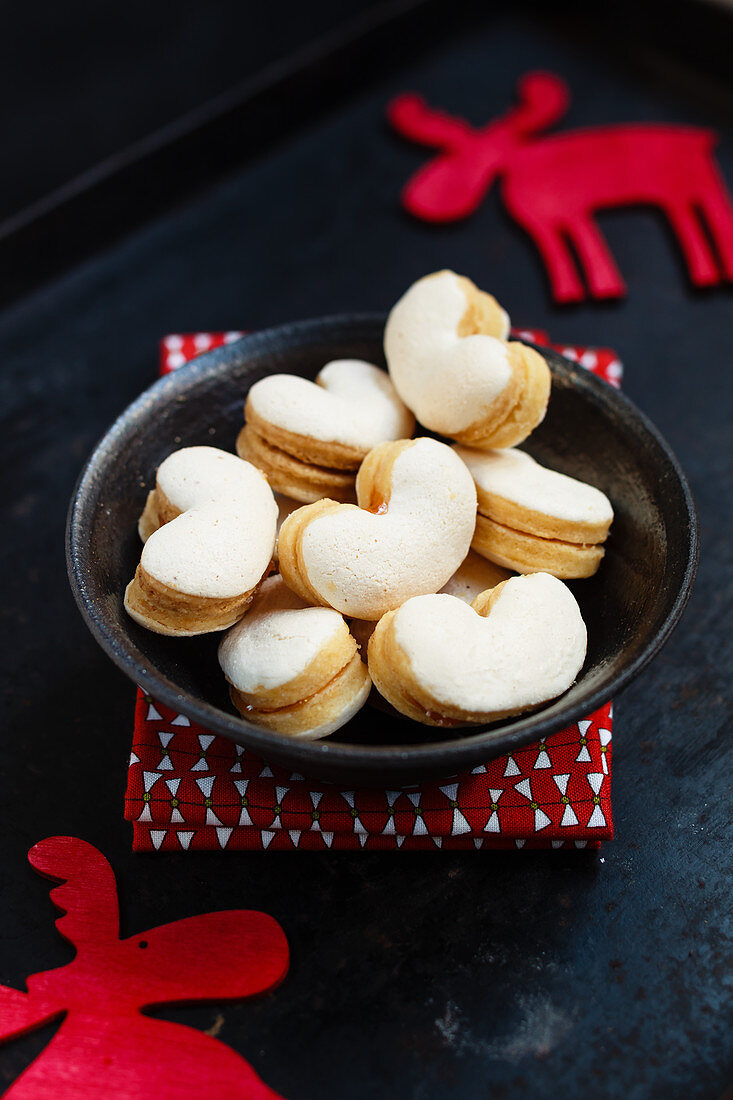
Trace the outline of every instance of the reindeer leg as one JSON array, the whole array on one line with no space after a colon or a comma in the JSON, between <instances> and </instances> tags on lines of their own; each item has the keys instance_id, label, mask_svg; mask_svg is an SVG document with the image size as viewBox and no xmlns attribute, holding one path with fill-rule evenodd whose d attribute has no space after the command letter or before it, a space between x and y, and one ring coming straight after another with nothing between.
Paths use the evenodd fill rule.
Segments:
<instances>
[{"instance_id":1,"label":"reindeer leg","mask_svg":"<svg viewBox=\"0 0 733 1100\"><path fill-rule=\"evenodd\" d=\"M552 297L558 302L565 303L581 302L586 296L584 288L579 276L572 256L563 237L559 226L526 218L523 212L520 219L513 208L511 212L533 239L544 261L550 281Z\"/></svg>"},{"instance_id":2,"label":"reindeer leg","mask_svg":"<svg viewBox=\"0 0 733 1100\"><path fill-rule=\"evenodd\" d=\"M626 287L610 250L592 215L574 217L572 224L568 225L567 232L578 255L592 296L597 299L610 299L623 297Z\"/></svg>"},{"instance_id":3,"label":"reindeer leg","mask_svg":"<svg viewBox=\"0 0 733 1100\"><path fill-rule=\"evenodd\" d=\"M733 208L724 185L716 173L716 177L700 199L699 208L706 222L719 256L725 278L729 281L733 281Z\"/></svg>"},{"instance_id":4,"label":"reindeer leg","mask_svg":"<svg viewBox=\"0 0 733 1100\"><path fill-rule=\"evenodd\" d=\"M693 284L700 287L713 286L720 282L720 277L716 262L692 204L684 203L677 205L664 205L664 210L677 237L687 265L689 275Z\"/></svg>"}]
</instances>

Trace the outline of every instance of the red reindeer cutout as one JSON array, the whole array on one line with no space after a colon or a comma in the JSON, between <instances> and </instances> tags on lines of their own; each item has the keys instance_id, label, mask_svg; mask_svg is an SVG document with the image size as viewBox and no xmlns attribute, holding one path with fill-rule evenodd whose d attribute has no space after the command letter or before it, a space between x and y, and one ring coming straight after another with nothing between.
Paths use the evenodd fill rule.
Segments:
<instances>
[{"instance_id":1,"label":"red reindeer cutout","mask_svg":"<svg viewBox=\"0 0 733 1100\"><path fill-rule=\"evenodd\" d=\"M536 136L563 116L570 100L566 83L553 74L537 72L526 74L518 83L519 106L477 130L464 121L431 108L416 94L401 95L388 106L388 117L394 127L407 138L442 151L415 174L403 190L403 204L413 215L432 222L448 222L465 217L475 210L496 178L501 177L501 195L508 212L532 237L548 270L553 295L558 302L580 302L586 295L569 246L573 248L593 298L604 299L622 297L626 287L593 215L599 211L625 205L652 205L662 210L678 239L693 283L702 288L733 280L733 207L712 153L717 136L709 130L653 124L633 124L589 128L547 137ZM717 260L706 234L714 244Z\"/></svg>"},{"instance_id":2,"label":"red reindeer cutout","mask_svg":"<svg viewBox=\"0 0 733 1100\"><path fill-rule=\"evenodd\" d=\"M125 939L119 939L116 883L110 865L97 849L74 837L53 837L36 844L29 853L30 863L42 874L65 884L51 890L52 901L64 914L55 922L61 934L77 948L76 956L68 965L28 977L26 993L0 985L0 1041L8 1040L63 1016L62 1024L46 1048L3 1095L10 1100L137 1100L145 1095L160 1100L226 1100L279 1100L240 1055L216 1039L187 1027L141 1015L144 1007L195 1001L240 999L269 991L284 978L288 965L288 947L283 931L273 918L255 911L224 911L183 919Z\"/></svg>"}]
</instances>

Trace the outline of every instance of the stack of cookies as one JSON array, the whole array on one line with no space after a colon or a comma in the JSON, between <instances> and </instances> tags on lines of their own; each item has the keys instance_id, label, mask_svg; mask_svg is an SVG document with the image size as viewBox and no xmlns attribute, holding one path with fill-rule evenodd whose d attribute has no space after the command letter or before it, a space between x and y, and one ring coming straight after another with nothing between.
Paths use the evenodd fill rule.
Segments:
<instances>
[{"instance_id":1,"label":"stack of cookies","mask_svg":"<svg viewBox=\"0 0 733 1100\"><path fill-rule=\"evenodd\" d=\"M451 727L491 722L537 708L570 688L585 660L586 630L577 602L564 580L591 576L598 569L614 512L602 491L542 466L518 447L544 418L551 387L550 371L541 354L509 338L509 318L494 298L463 277L445 270L417 281L390 311L383 340L388 371L357 359L326 363L314 382L282 374L261 379L246 395L245 420L234 455L208 447L183 448L163 461L139 523L143 554L124 597L128 613L147 629L178 636L226 630L218 655L235 707L251 724L292 737L323 738L342 726L364 705L373 688L400 713L423 724ZM447 441L414 434L416 422Z\"/></svg>"}]
</instances>

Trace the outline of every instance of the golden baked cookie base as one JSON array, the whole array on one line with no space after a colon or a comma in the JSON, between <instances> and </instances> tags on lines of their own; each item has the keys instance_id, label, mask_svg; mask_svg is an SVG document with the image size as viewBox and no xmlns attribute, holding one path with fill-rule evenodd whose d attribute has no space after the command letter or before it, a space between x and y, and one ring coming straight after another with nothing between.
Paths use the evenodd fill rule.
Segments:
<instances>
[{"instance_id":1,"label":"golden baked cookie base","mask_svg":"<svg viewBox=\"0 0 733 1100\"><path fill-rule=\"evenodd\" d=\"M241 595L224 598L216 598L197 596L181 592L156 580L139 564L133 579L126 588L124 600L125 608L132 618L151 631L170 636L192 636L227 629L241 619L253 597L256 587Z\"/></svg>"},{"instance_id":2,"label":"golden baked cookie base","mask_svg":"<svg viewBox=\"0 0 733 1100\"><path fill-rule=\"evenodd\" d=\"M149 492L143 512L138 523L138 531L143 544L160 527L180 515L180 510L174 506L160 488L157 487Z\"/></svg>"},{"instance_id":3,"label":"golden baked cookie base","mask_svg":"<svg viewBox=\"0 0 733 1100\"><path fill-rule=\"evenodd\" d=\"M280 530L278 541L278 559L280 572L287 586L300 597L314 606L329 606L309 583L302 557L302 535L308 524L317 518L341 507L338 501L323 499L299 509L286 518Z\"/></svg>"},{"instance_id":4,"label":"golden baked cookie base","mask_svg":"<svg viewBox=\"0 0 733 1100\"><path fill-rule=\"evenodd\" d=\"M505 314L494 296L481 290L466 276L457 276L457 280L464 293L468 306L458 325L457 336L462 337L479 334L489 335L502 340L506 338L507 319ZM435 274L439 276L446 274L445 270Z\"/></svg>"},{"instance_id":5,"label":"golden baked cookie base","mask_svg":"<svg viewBox=\"0 0 733 1100\"><path fill-rule=\"evenodd\" d=\"M245 423L270 446L308 465L350 471L356 471L369 449L351 446L334 441L322 440L315 437L292 432L268 421L259 416L252 407L251 401L248 397L245 406Z\"/></svg>"},{"instance_id":6,"label":"golden baked cookie base","mask_svg":"<svg viewBox=\"0 0 733 1100\"><path fill-rule=\"evenodd\" d=\"M326 496L341 502L354 501L355 466L353 472L335 468L329 468L301 460L272 445L248 423L241 430L236 440L236 450L239 457L253 464L265 474L272 489L303 503L312 503Z\"/></svg>"},{"instance_id":7,"label":"golden baked cookie base","mask_svg":"<svg viewBox=\"0 0 733 1100\"><path fill-rule=\"evenodd\" d=\"M244 694L230 686L230 695L235 706L244 719L257 726L291 736L313 739L326 735L336 723L337 729L345 710L354 713L365 703L371 687L369 674L357 651L352 658L324 684L310 695L284 706L276 707L266 706L256 701L256 696Z\"/></svg>"},{"instance_id":8,"label":"golden baked cookie base","mask_svg":"<svg viewBox=\"0 0 733 1100\"><path fill-rule=\"evenodd\" d=\"M499 399L480 420L451 437L463 445L479 449L488 449L510 447L522 442L544 418L549 400L551 385L551 374L545 359L532 349L519 342L510 342L506 344L512 373L512 380Z\"/></svg>"},{"instance_id":9,"label":"golden baked cookie base","mask_svg":"<svg viewBox=\"0 0 733 1100\"><path fill-rule=\"evenodd\" d=\"M604 548L600 545L588 545L541 537L505 526L483 515L479 511L472 545L473 549L495 563L522 573L547 572L562 580L587 578L595 574L604 555Z\"/></svg>"},{"instance_id":10,"label":"golden baked cookie base","mask_svg":"<svg viewBox=\"0 0 733 1100\"><path fill-rule=\"evenodd\" d=\"M589 546L604 542L608 534L611 521L593 523L567 520L524 507L509 499L484 490L477 484L478 514L505 527L542 538Z\"/></svg>"}]
</instances>

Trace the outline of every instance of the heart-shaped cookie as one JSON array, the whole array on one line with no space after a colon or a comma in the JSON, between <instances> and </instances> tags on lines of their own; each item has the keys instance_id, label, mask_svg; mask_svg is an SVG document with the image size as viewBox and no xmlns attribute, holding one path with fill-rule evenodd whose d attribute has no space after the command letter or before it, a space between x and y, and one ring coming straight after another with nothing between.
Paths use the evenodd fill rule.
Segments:
<instances>
[{"instance_id":1,"label":"heart-shaped cookie","mask_svg":"<svg viewBox=\"0 0 733 1100\"><path fill-rule=\"evenodd\" d=\"M380 620L368 645L369 672L378 691L400 712L423 724L442 726L487 723L533 709L565 692L575 680L586 656L586 629L575 597L561 580L543 572L509 579L477 597L470 606L444 593L413 598Z\"/></svg>"},{"instance_id":2,"label":"heart-shaped cookie","mask_svg":"<svg viewBox=\"0 0 733 1100\"><path fill-rule=\"evenodd\" d=\"M358 507L325 499L295 511L285 520L280 532L278 547L280 570L289 587L310 603L328 605L350 617L374 620L416 594L436 592L453 574L467 554L475 527L476 495L472 479L465 465L447 445L426 437L382 444L371 451L360 467L356 482Z\"/></svg>"},{"instance_id":3,"label":"heart-shaped cookie","mask_svg":"<svg viewBox=\"0 0 733 1100\"><path fill-rule=\"evenodd\" d=\"M374 365L360 360L336 360L327 364L312 382L298 376L280 374L267 377L254 384L248 394L245 406L245 424L237 441L238 454L264 470L274 489L301 501L312 502L327 495L340 500L353 499L354 475L365 455L380 442L410 437L414 429L414 417L399 398L387 373Z\"/></svg>"},{"instance_id":4,"label":"heart-shaped cookie","mask_svg":"<svg viewBox=\"0 0 733 1100\"><path fill-rule=\"evenodd\" d=\"M604 554L603 545L613 518L613 508L604 493L591 485L542 466L528 454L518 449L481 451L455 446L456 452L466 464L475 481L478 499L478 512L473 547L477 552L497 563L523 573L545 571L563 579L575 579L591 576L596 572Z\"/></svg>"},{"instance_id":5,"label":"heart-shaped cookie","mask_svg":"<svg viewBox=\"0 0 733 1100\"><path fill-rule=\"evenodd\" d=\"M246 616L229 631L219 646L219 663L229 683L232 700L244 718L256 725L302 739L315 739L327 736L349 721L367 699L371 686L369 675L343 617L331 608L310 606L287 588L281 576L277 575L265 580L258 589Z\"/></svg>"},{"instance_id":6,"label":"heart-shaped cookie","mask_svg":"<svg viewBox=\"0 0 733 1100\"><path fill-rule=\"evenodd\" d=\"M170 455L157 470L155 489L151 491L138 527L145 543L137 570L125 593L125 609L140 624L158 633L179 636L194 635L227 628L243 616L256 587L272 562L278 511L273 494L262 472L236 456L212 447L186 447Z\"/></svg>"},{"instance_id":7,"label":"heart-shaped cookie","mask_svg":"<svg viewBox=\"0 0 733 1100\"><path fill-rule=\"evenodd\" d=\"M481 291L468 279L446 270L419 279L392 308L385 328L384 348L390 374L398 394L425 427L472 447L509 447L525 439L544 417L550 393L550 371L540 354L518 342L505 342L509 332L509 318L493 297Z\"/></svg>"}]
</instances>

